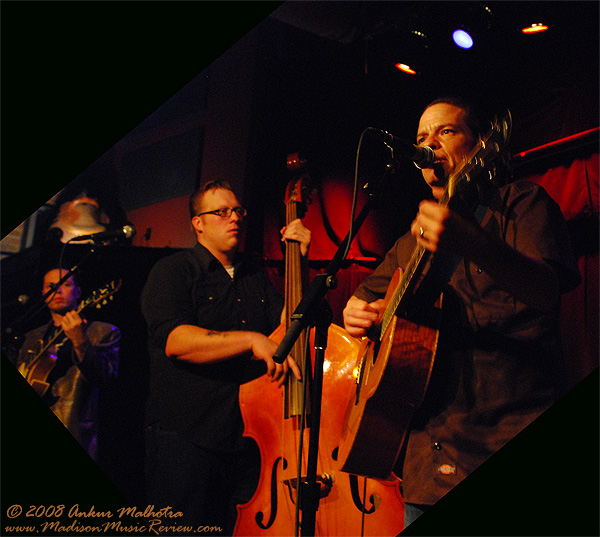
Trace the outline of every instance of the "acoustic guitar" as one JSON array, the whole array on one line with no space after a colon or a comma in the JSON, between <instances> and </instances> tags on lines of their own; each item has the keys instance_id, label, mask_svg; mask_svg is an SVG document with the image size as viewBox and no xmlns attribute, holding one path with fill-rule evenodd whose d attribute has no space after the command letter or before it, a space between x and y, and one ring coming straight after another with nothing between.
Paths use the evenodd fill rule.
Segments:
<instances>
[{"instance_id":1,"label":"acoustic guitar","mask_svg":"<svg viewBox=\"0 0 600 537\"><path fill-rule=\"evenodd\" d=\"M20 364L18 370L39 395L43 397L50 386L47 380L48 376L55 366L57 359L57 351L67 340L62 327L58 327L48 340L39 340L36 348L27 351L28 356L22 364ZM93 292L91 296L86 299L79 304L76 310L79 313L85 309L93 306L100 308L108 303L112 299L114 294L120 289L122 282L120 279L117 283L113 282L104 287Z\"/></svg>"},{"instance_id":2,"label":"acoustic guitar","mask_svg":"<svg viewBox=\"0 0 600 537\"><path fill-rule=\"evenodd\" d=\"M372 331L372 336L362 338L358 354L358 370L355 393L348 402L338 456L341 470L353 474L381 479L390 479L404 443L412 416L423 401L433 366L438 339L443 285L450 279L460 260L435 256L417 245L405 270L398 269L391 280L384 301L386 307ZM489 132L481 138L457 171L450 177L440 203L447 205L451 199L470 200L469 209L474 211L475 219L480 220L486 210L477 197L478 185L493 179L499 159L503 158L501 150L509 140L512 123L508 110L501 122L496 117Z\"/></svg>"}]
</instances>

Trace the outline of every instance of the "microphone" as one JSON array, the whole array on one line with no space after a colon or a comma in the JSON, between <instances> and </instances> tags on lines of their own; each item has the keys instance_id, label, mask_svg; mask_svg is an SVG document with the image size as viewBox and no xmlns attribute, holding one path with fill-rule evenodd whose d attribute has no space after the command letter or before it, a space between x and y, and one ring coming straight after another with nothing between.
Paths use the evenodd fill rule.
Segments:
<instances>
[{"instance_id":1,"label":"microphone","mask_svg":"<svg viewBox=\"0 0 600 537\"><path fill-rule=\"evenodd\" d=\"M436 157L433 148L426 146L417 146L408 141L399 138L386 131L381 130L370 127L367 129L372 132L394 151L396 151L401 156L412 160L418 168L433 168Z\"/></svg>"},{"instance_id":2,"label":"microphone","mask_svg":"<svg viewBox=\"0 0 600 537\"><path fill-rule=\"evenodd\" d=\"M111 239L129 239L136 235L136 229L130 225L125 225L122 229L105 231L87 235L78 236L71 238L68 242L82 241L91 240L95 242L100 242Z\"/></svg>"}]
</instances>

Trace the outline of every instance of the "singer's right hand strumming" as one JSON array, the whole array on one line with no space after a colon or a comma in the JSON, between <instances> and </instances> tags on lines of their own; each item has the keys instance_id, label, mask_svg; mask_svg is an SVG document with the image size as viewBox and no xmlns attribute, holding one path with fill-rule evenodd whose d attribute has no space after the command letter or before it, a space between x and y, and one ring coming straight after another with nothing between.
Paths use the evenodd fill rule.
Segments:
<instances>
[{"instance_id":1,"label":"singer's right hand strumming","mask_svg":"<svg viewBox=\"0 0 600 537\"><path fill-rule=\"evenodd\" d=\"M344 325L347 332L354 337L361 337L366 336L368 331L379 318L385 307L383 298L369 303L352 295L343 311Z\"/></svg>"}]
</instances>

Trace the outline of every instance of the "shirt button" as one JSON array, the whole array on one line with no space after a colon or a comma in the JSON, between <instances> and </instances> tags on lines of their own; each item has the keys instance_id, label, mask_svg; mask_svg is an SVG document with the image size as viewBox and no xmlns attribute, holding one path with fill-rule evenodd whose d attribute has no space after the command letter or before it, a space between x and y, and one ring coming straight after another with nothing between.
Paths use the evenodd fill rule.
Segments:
<instances>
[{"instance_id":1,"label":"shirt button","mask_svg":"<svg viewBox=\"0 0 600 537\"><path fill-rule=\"evenodd\" d=\"M438 451L442 449L442 447L441 443L437 442L434 442L433 444L433 448Z\"/></svg>"},{"instance_id":2,"label":"shirt button","mask_svg":"<svg viewBox=\"0 0 600 537\"><path fill-rule=\"evenodd\" d=\"M480 268L479 268L475 271L479 274L480 274L484 271Z\"/></svg>"}]
</instances>

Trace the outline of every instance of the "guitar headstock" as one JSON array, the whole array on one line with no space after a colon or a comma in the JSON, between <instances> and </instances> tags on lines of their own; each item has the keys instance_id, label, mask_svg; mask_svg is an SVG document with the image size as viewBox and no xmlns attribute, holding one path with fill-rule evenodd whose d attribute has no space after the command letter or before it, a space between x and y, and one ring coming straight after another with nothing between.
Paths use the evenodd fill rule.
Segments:
<instances>
[{"instance_id":1,"label":"guitar headstock","mask_svg":"<svg viewBox=\"0 0 600 537\"><path fill-rule=\"evenodd\" d=\"M485 135L480 137L477 143L462 165L449 179L445 195L443 201L446 201L460 191L475 186L482 186L486 183L493 184L495 175L500 168L499 164L506 164L505 160L509 157L504 150L510 139L512 128L512 117L510 111L507 110L502 118L495 117L489 130Z\"/></svg>"},{"instance_id":2,"label":"guitar headstock","mask_svg":"<svg viewBox=\"0 0 600 537\"><path fill-rule=\"evenodd\" d=\"M104 287L93 292L91 296L82 302L79 307L78 311L81 311L85 307L95 306L98 309L107 304L111 300L121 287L122 283L122 279L117 282L114 281Z\"/></svg>"}]
</instances>

